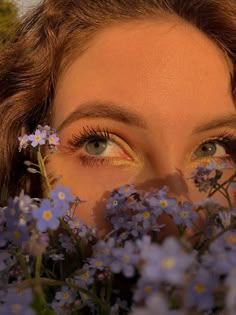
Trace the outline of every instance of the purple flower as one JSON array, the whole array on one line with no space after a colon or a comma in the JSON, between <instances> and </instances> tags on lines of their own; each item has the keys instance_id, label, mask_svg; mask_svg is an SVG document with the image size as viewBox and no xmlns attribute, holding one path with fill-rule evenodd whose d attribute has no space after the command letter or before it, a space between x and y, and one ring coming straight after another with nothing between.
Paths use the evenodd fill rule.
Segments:
<instances>
[{"instance_id":1,"label":"purple flower","mask_svg":"<svg viewBox=\"0 0 236 315\"><path fill-rule=\"evenodd\" d=\"M106 213L108 216L112 214L116 213L117 210L124 210L125 206L125 199L118 194L117 192L113 192L108 201L106 205L107 212Z\"/></svg>"},{"instance_id":2,"label":"purple flower","mask_svg":"<svg viewBox=\"0 0 236 315\"><path fill-rule=\"evenodd\" d=\"M24 291L20 291L15 288L8 288L4 297L4 304L0 304L0 314L15 315L34 315L36 314L34 310L30 308L30 304L32 303L32 298L33 298L31 289L25 289Z\"/></svg>"},{"instance_id":3,"label":"purple flower","mask_svg":"<svg viewBox=\"0 0 236 315\"><path fill-rule=\"evenodd\" d=\"M131 221L132 217L131 214L127 213L120 211L122 212L116 211L118 212L111 216L110 220L109 220L115 230L124 229L125 229L129 230L130 224L131 226Z\"/></svg>"},{"instance_id":4,"label":"purple flower","mask_svg":"<svg viewBox=\"0 0 236 315\"><path fill-rule=\"evenodd\" d=\"M200 166L196 168L192 174L191 178L194 182L195 186L199 189L200 192L205 191L203 192L207 192L210 188L215 187L218 181L222 176L223 172L222 173L222 168L224 168L225 164L220 165L214 162L213 162L205 166ZM214 171L214 175L210 175L213 173Z\"/></svg>"},{"instance_id":5,"label":"purple flower","mask_svg":"<svg viewBox=\"0 0 236 315\"><path fill-rule=\"evenodd\" d=\"M154 280L156 279L151 280L147 280L142 278L140 278L137 283L137 287L135 291L134 296L133 298L135 302L140 302L145 301L149 298L159 290L159 284Z\"/></svg>"},{"instance_id":6,"label":"purple flower","mask_svg":"<svg viewBox=\"0 0 236 315\"><path fill-rule=\"evenodd\" d=\"M232 213L228 211L220 211L218 215L220 220L223 227L226 228L231 224L231 217Z\"/></svg>"},{"instance_id":7,"label":"purple flower","mask_svg":"<svg viewBox=\"0 0 236 315\"><path fill-rule=\"evenodd\" d=\"M217 280L216 276L211 274L210 272L205 269L201 268L198 272L196 276L192 279L186 292L186 302L188 306L191 306L196 308L200 311L204 311L213 309L214 304L214 295L213 297L214 290L217 284Z\"/></svg>"},{"instance_id":8,"label":"purple flower","mask_svg":"<svg viewBox=\"0 0 236 315\"><path fill-rule=\"evenodd\" d=\"M57 133L52 133L54 134L50 134L48 137L48 141L49 145L53 145L55 146L59 144L59 137L55 134Z\"/></svg>"},{"instance_id":9,"label":"purple flower","mask_svg":"<svg viewBox=\"0 0 236 315\"><path fill-rule=\"evenodd\" d=\"M37 145L41 145L45 144L45 141L46 135L43 131L42 133L39 129L37 129L34 134L29 135L28 139L29 139L30 142L31 140L31 145L32 147L36 147Z\"/></svg>"},{"instance_id":10,"label":"purple flower","mask_svg":"<svg viewBox=\"0 0 236 315\"><path fill-rule=\"evenodd\" d=\"M56 207L60 207L65 210L64 213L65 214L66 214L66 210L68 210L69 206L69 204L75 200L75 198L70 192L70 188L62 185L62 184L59 183L56 187L55 189L50 192L51 197L53 200L53 202Z\"/></svg>"},{"instance_id":11,"label":"purple flower","mask_svg":"<svg viewBox=\"0 0 236 315\"><path fill-rule=\"evenodd\" d=\"M23 242L27 241L29 239L29 235L28 228L27 226L12 226L8 228L8 229L4 234L4 236L6 240L13 243L14 245L21 246Z\"/></svg>"},{"instance_id":12,"label":"purple flower","mask_svg":"<svg viewBox=\"0 0 236 315\"><path fill-rule=\"evenodd\" d=\"M200 216L193 210L193 204L187 201L185 201L181 206L180 204L177 208L177 211L174 216L173 220L176 225L182 225L191 228L193 224L191 222Z\"/></svg>"},{"instance_id":13,"label":"purple flower","mask_svg":"<svg viewBox=\"0 0 236 315\"><path fill-rule=\"evenodd\" d=\"M231 251L225 250L222 248L218 248L218 250L214 250L211 246L210 251L210 252L202 256L201 261L202 261L202 265L213 273L217 275L222 275L224 276L228 274L235 268L236 264L236 258L235 251Z\"/></svg>"},{"instance_id":14,"label":"purple flower","mask_svg":"<svg viewBox=\"0 0 236 315\"><path fill-rule=\"evenodd\" d=\"M51 127L47 125L44 126L38 125L37 128L39 131L43 133L47 136L48 136L56 130L52 129L51 128Z\"/></svg>"},{"instance_id":15,"label":"purple flower","mask_svg":"<svg viewBox=\"0 0 236 315\"><path fill-rule=\"evenodd\" d=\"M59 306L63 306L67 304L71 304L75 300L76 296L76 291L65 286L64 285L61 289L61 291L58 291L56 294L55 299L58 303Z\"/></svg>"},{"instance_id":16,"label":"purple flower","mask_svg":"<svg viewBox=\"0 0 236 315\"><path fill-rule=\"evenodd\" d=\"M79 274L75 276L74 275L73 281L74 279L75 284L81 287L86 288L94 282L94 277L96 270L91 268L91 266L87 264L86 263L80 271L79 269Z\"/></svg>"},{"instance_id":17,"label":"purple flower","mask_svg":"<svg viewBox=\"0 0 236 315\"><path fill-rule=\"evenodd\" d=\"M137 307L133 308L131 313L129 314L132 315L180 315L186 315L185 311L183 310L170 310L170 308L166 300L161 294L157 293L153 295L148 299L147 298L146 305L143 307Z\"/></svg>"},{"instance_id":18,"label":"purple flower","mask_svg":"<svg viewBox=\"0 0 236 315\"><path fill-rule=\"evenodd\" d=\"M129 241L126 241L123 248L121 247L117 247L112 250L113 259L110 265L111 271L115 273L119 273L122 272L126 277L130 277L134 276L135 272L136 263L138 262L139 257L136 252L136 247L135 247L133 242Z\"/></svg>"},{"instance_id":19,"label":"purple flower","mask_svg":"<svg viewBox=\"0 0 236 315\"><path fill-rule=\"evenodd\" d=\"M149 246L145 246L141 251L140 255L143 262L142 267L140 271L143 278L147 280L151 280L154 278L158 281L168 282L172 284L180 284L183 280L185 271L190 267L193 261L193 255L185 253L175 238L169 237L163 242L162 247L154 243Z\"/></svg>"},{"instance_id":20,"label":"purple flower","mask_svg":"<svg viewBox=\"0 0 236 315\"><path fill-rule=\"evenodd\" d=\"M16 198L15 199L9 198L8 201L8 206L4 209L4 213L6 221L6 226L9 227L17 226L19 223L21 213L19 207L19 205Z\"/></svg>"},{"instance_id":21,"label":"purple flower","mask_svg":"<svg viewBox=\"0 0 236 315\"><path fill-rule=\"evenodd\" d=\"M40 207L36 207L33 211L32 215L37 221L36 226L39 231L43 232L47 230L49 228L53 230L57 229L59 225L59 221L58 218L61 217L62 213L61 209L56 207L57 208L52 208L51 205L50 201L46 199L43 199L41 203Z\"/></svg>"},{"instance_id":22,"label":"purple flower","mask_svg":"<svg viewBox=\"0 0 236 315\"><path fill-rule=\"evenodd\" d=\"M126 186L122 186L117 190L118 194L120 194L124 199L124 197L126 198L137 192L137 191L134 185L124 185Z\"/></svg>"},{"instance_id":23,"label":"purple flower","mask_svg":"<svg viewBox=\"0 0 236 315\"><path fill-rule=\"evenodd\" d=\"M64 248L65 249L67 253L72 253L76 251L75 245L73 243L72 239L68 235L60 233L59 236L59 241L61 244L62 248Z\"/></svg>"},{"instance_id":24,"label":"purple flower","mask_svg":"<svg viewBox=\"0 0 236 315\"><path fill-rule=\"evenodd\" d=\"M177 205L177 199L175 198L168 198L167 195L168 190L166 186L164 186L164 187L156 192L153 192L147 197L146 198L148 204L157 216L161 215L163 213L171 214L172 215L175 213Z\"/></svg>"}]
</instances>

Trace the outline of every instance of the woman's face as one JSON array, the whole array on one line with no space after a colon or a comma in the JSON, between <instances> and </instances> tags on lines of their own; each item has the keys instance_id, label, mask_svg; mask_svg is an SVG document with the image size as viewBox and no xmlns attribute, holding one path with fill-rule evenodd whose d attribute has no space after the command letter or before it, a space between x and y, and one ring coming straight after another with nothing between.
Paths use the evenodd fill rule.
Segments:
<instances>
[{"instance_id":1,"label":"woman's face","mask_svg":"<svg viewBox=\"0 0 236 315\"><path fill-rule=\"evenodd\" d=\"M86 52L73 61L61 75L56 88L52 124L58 131L61 141L58 153L53 155L48 165L48 171L56 170L57 174L63 176L61 182L71 187L71 191L87 202L78 206L76 215L89 224L97 226L101 233L107 228L103 215L104 201L113 189L126 184L134 184L143 189L156 189L168 185L173 195L197 200L205 197L193 188L189 176L197 166L214 161L221 162L230 154L230 149L218 139L225 134L232 134L236 138L236 111L231 92L230 73L230 65L223 53L215 44L197 29L176 19L167 19L163 21L132 22L114 25L100 32L92 42ZM235 151L229 159L236 161Z\"/></svg>"}]
</instances>

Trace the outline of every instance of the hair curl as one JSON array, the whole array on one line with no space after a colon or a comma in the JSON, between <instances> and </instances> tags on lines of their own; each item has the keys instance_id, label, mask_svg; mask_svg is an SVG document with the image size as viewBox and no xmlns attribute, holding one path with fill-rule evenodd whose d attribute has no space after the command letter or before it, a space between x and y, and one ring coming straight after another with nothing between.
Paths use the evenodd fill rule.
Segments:
<instances>
[{"instance_id":1,"label":"hair curl","mask_svg":"<svg viewBox=\"0 0 236 315\"><path fill-rule=\"evenodd\" d=\"M21 130L31 133L38 124L49 123L49 110L54 98L54 92L58 76L75 54L78 55L84 51L97 32L113 23L120 21L141 20L169 15L175 15L192 24L202 31L218 45L227 55L233 64L232 87L232 93L235 100L236 96L235 72L236 50L236 0L230 0L100 0L44 0L41 4L30 11L20 20L16 33L5 49L0 52L0 139L0 189L4 184L11 195L17 193L25 172L22 166L24 156L18 152L17 136Z\"/></svg>"}]
</instances>

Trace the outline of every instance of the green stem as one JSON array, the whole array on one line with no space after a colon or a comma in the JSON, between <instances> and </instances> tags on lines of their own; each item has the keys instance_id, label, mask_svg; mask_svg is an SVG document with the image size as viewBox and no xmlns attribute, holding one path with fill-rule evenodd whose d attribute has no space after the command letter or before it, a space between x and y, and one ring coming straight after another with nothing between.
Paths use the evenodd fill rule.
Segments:
<instances>
[{"instance_id":1,"label":"green stem","mask_svg":"<svg viewBox=\"0 0 236 315\"><path fill-rule=\"evenodd\" d=\"M236 171L231 177L221 184L219 184L219 186L211 192L208 194L208 198L212 196L219 190L224 186L229 183L233 182L234 178L236 178Z\"/></svg>"},{"instance_id":2,"label":"green stem","mask_svg":"<svg viewBox=\"0 0 236 315\"><path fill-rule=\"evenodd\" d=\"M30 273L29 272L28 267L22 254L20 251L17 251L16 254L18 260L21 266L21 268L22 268L27 279L30 279L31 277Z\"/></svg>"},{"instance_id":3,"label":"green stem","mask_svg":"<svg viewBox=\"0 0 236 315\"><path fill-rule=\"evenodd\" d=\"M35 282L36 286L35 287L35 291L36 291L39 298L40 302L43 305L47 306L47 302L45 298L43 290L41 281L40 280L41 271L42 261L42 255L38 255L36 259L35 274Z\"/></svg>"},{"instance_id":4,"label":"green stem","mask_svg":"<svg viewBox=\"0 0 236 315\"><path fill-rule=\"evenodd\" d=\"M51 185L50 185L46 170L44 160L41 153L40 146L39 146L37 154L37 158L41 174L42 174L44 182L46 187L47 194L48 196L51 189Z\"/></svg>"}]
</instances>

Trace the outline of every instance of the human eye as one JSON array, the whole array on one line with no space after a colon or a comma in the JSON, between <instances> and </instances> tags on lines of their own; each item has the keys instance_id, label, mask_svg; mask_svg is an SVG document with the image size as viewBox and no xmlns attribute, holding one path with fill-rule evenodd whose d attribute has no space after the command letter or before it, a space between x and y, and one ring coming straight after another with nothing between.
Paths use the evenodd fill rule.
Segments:
<instances>
[{"instance_id":1,"label":"human eye","mask_svg":"<svg viewBox=\"0 0 236 315\"><path fill-rule=\"evenodd\" d=\"M88 126L83 128L83 131L77 134L75 133L72 134L72 139L69 141L69 145L74 152L78 152L78 157L80 160L82 165L85 166L93 167L113 165L120 165L126 161L130 162L132 159L128 152L127 147L128 145L121 138L105 129L102 129L98 127L96 129Z\"/></svg>"},{"instance_id":2,"label":"human eye","mask_svg":"<svg viewBox=\"0 0 236 315\"><path fill-rule=\"evenodd\" d=\"M209 139L200 144L194 152L194 155L193 160L199 159L204 161L211 160L227 162L233 163L234 167L236 164L236 135L232 134L233 133L224 132L216 137Z\"/></svg>"}]
</instances>

